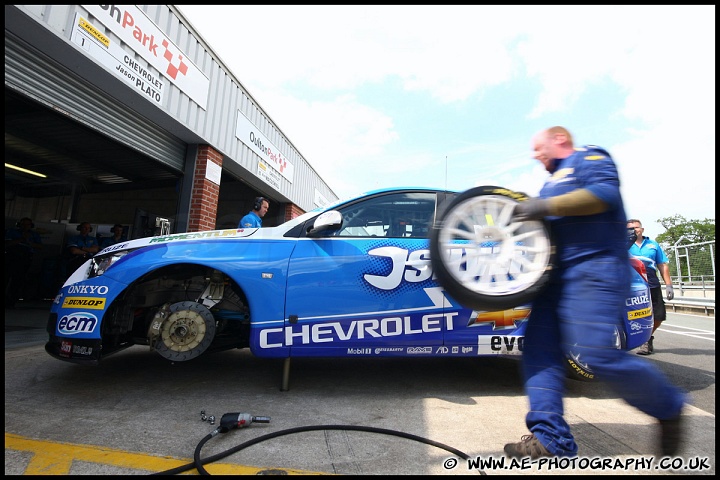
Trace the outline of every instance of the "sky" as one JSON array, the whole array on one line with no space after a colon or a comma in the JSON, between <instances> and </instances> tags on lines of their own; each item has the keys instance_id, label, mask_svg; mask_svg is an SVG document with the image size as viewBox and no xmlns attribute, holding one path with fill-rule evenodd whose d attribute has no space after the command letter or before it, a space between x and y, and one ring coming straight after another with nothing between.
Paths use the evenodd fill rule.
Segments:
<instances>
[{"instance_id":1,"label":"sky","mask_svg":"<svg viewBox=\"0 0 720 480\"><path fill-rule=\"evenodd\" d=\"M341 199L378 188L397 186L427 186L461 191L480 185L496 185L536 195L549 174L532 158L531 137L542 129L561 124L571 131L577 145L595 144L609 150L618 167L626 215L643 221L646 235L653 239L666 230L656 220L680 214L688 220L715 219L715 5L660 6L515 6L251 5L177 5L224 64L331 189Z\"/></svg>"}]
</instances>

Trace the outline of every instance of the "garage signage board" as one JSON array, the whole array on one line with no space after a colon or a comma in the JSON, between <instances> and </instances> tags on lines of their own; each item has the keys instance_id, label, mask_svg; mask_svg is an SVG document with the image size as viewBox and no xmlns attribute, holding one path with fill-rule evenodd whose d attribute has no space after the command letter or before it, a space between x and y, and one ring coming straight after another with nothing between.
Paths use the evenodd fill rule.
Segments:
<instances>
[{"instance_id":1,"label":"garage signage board","mask_svg":"<svg viewBox=\"0 0 720 480\"><path fill-rule=\"evenodd\" d=\"M188 56L173 43L164 33L142 10L132 5L82 5L91 15L121 39L123 43L131 49L130 53L119 47L122 51L132 59L136 53L156 69L163 77L170 81L202 108L206 110L209 91L209 80L202 71L189 60Z\"/></svg>"},{"instance_id":2,"label":"garage signage board","mask_svg":"<svg viewBox=\"0 0 720 480\"><path fill-rule=\"evenodd\" d=\"M85 18L76 13L72 37L72 41L81 48L91 57L121 79L146 99L160 106L164 104L165 84L157 74L151 72L137 61L134 57L127 54L120 45L110 39Z\"/></svg>"}]
</instances>

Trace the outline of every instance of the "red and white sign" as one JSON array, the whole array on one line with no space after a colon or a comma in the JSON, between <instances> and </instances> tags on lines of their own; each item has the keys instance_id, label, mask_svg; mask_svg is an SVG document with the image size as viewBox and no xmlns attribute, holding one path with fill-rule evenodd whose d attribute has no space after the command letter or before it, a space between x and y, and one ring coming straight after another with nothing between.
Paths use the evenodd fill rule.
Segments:
<instances>
[{"instance_id":1,"label":"red and white sign","mask_svg":"<svg viewBox=\"0 0 720 480\"><path fill-rule=\"evenodd\" d=\"M201 70L190 61L187 57L164 33L143 11L133 5L82 5L91 15L121 39L123 43L143 58L159 72L194 101L202 108L206 110L209 90L209 80Z\"/></svg>"}]
</instances>

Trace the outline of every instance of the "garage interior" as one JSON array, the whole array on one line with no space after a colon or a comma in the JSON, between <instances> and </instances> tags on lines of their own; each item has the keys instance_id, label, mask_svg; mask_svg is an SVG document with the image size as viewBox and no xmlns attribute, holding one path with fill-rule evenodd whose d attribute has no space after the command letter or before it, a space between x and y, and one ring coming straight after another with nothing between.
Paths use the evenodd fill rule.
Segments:
<instances>
[{"instance_id":1,"label":"garage interior","mask_svg":"<svg viewBox=\"0 0 720 480\"><path fill-rule=\"evenodd\" d=\"M51 108L6 87L5 92L5 229L12 228L21 217L31 217L43 241L43 249L34 260L29 277L39 279L26 295L32 297L53 295L58 282L57 265L61 260L64 245L69 236L76 234L76 226L85 220L93 225L93 235L109 236L111 227L117 223L124 224L129 239L160 234L162 226L156 224L156 219L168 219L170 233L174 233L174 217L177 211L182 175L161 163L98 132ZM254 196L248 186L224 172L221 181L221 197L218 203L218 228L225 228L246 213L246 197ZM11 167L18 167L27 171L21 171Z\"/></svg>"}]
</instances>

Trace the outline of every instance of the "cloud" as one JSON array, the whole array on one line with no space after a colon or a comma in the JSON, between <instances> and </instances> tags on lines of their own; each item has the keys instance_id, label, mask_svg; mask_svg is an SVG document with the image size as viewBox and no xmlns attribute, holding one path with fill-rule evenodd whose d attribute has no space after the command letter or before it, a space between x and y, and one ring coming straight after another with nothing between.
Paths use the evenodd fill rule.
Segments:
<instances>
[{"instance_id":1,"label":"cloud","mask_svg":"<svg viewBox=\"0 0 720 480\"><path fill-rule=\"evenodd\" d=\"M568 126L581 143L596 143L608 149L618 161L627 212L646 221L679 214L689 218L714 218L715 96L715 7L710 5L652 6L464 6L460 5L404 6L361 5L301 6L281 5L219 6L179 6L259 104L340 198L383 186L422 184L460 189L491 182L535 194L547 174L529 155L529 137L541 128L559 124ZM646 223L646 234L654 237L663 231L660 225Z\"/></svg>"}]
</instances>

